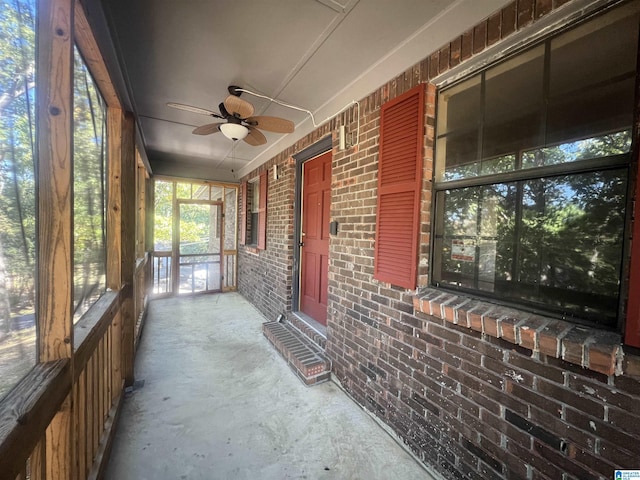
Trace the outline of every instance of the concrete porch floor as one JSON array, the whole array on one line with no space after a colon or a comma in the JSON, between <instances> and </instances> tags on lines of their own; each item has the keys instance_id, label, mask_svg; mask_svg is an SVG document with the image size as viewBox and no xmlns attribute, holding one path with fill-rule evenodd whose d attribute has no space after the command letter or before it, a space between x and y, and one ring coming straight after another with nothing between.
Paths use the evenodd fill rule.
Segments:
<instances>
[{"instance_id":1,"label":"concrete porch floor","mask_svg":"<svg viewBox=\"0 0 640 480\"><path fill-rule=\"evenodd\" d=\"M238 293L152 300L136 361L136 380L145 384L126 396L114 441L106 476L109 480L210 479L280 480L285 479L436 479L425 470L333 382L306 388L262 334L261 325L266 319Z\"/></svg>"}]
</instances>

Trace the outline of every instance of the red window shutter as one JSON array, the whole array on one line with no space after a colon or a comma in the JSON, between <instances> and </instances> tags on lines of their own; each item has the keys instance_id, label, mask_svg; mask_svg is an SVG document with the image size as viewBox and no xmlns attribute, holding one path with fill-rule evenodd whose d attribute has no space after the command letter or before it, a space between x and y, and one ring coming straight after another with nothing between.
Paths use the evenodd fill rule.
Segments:
<instances>
[{"instance_id":1,"label":"red window shutter","mask_svg":"<svg viewBox=\"0 0 640 480\"><path fill-rule=\"evenodd\" d=\"M424 85L420 84L402 95L383 105L381 109L376 233L375 248L374 279L413 290L416 286L420 211L420 200L422 179L424 123Z\"/></svg>"},{"instance_id":2,"label":"red window shutter","mask_svg":"<svg viewBox=\"0 0 640 480\"><path fill-rule=\"evenodd\" d=\"M247 182L243 182L241 185L241 200L242 200L240 212L240 245L246 245L247 225L247 217L248 197L247 199L248 187Z\"/></svg>"},{"instance_id":3,"label":"red window shutter","mask_svg":"<svg viewBox=\"0 0 640 480\"><path fill-rule=\"evenodd\" d=\"M266 249L266 236L267 214L267 188L268 190L267 181L268 175L266 171L260 175L259 184L259 218L258 243L257 248L262 250Z\"/></svg>"}]
</instances>

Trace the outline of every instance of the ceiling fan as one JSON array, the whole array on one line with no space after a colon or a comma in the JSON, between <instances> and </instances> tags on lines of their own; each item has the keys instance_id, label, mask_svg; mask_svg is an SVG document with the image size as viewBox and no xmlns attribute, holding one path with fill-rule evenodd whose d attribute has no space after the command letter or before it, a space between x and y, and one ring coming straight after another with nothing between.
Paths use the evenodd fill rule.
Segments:
<instances>
[{"instance_id":1,"label":"ceiling fan","mask_svg":"<svg viewBox=\"0 0 640 480\"><path fill-rule=\"evenodd\" d=\"M250 145L258 146L266 143L266 138L260 130L277 133L293 133L294 125L292 121L278 117L268 116L253 116L254 108L252 104L240 98L242 88L235 86L229 86L228 90L230 94L219 106L220 114L203 108L172 102L166 104L170 107L218 118L227 121L202 125L194 129L192 133L199 135L207 135L220 132L226 137L232 140L243 140Z\"/></svg>"}]
</instances>

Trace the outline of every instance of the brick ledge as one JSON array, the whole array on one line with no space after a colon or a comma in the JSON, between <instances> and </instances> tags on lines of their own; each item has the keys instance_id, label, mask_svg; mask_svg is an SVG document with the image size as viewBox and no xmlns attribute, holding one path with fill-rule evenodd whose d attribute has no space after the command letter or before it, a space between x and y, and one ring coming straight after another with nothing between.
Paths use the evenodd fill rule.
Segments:
<instances>
[{"instance_id":1,"label":"brick ledge","mask_svg":"<svg viewBox=\"0 0 640 480\"><path fill-rule=\"evenodd\" d=\"M640 358L628 357L625 361L621 334L600 330L495 304L465 296L430 288L423 288L418 290L413 299L414 308L416 312L433 316L453 324L460 325L496 338L500 338L533 351L564 360L606 375L638 374Z\"/></svg>"}]
</instances>

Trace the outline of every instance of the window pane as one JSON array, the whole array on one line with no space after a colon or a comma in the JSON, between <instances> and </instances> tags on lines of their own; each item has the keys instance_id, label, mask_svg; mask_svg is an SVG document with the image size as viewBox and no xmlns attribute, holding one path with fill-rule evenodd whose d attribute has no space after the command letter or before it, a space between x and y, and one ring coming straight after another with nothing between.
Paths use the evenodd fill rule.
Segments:
<instances>
[{"instance_id":1,"label":"window pane","mask_svg":"<svg viewBox=\"0 0 640 480\"><path fill-rule=\"evenodd\" d=\"M0 262L0 400L24 376L35 363L36 339L34 306L35 302L35 190L34 144L35 138L35 2L19 0L0 4L0 17L2 24L0 31L0 99L0 149L3 153L0 169Z\"/></svg>"},{"instance_id":2,"label":"window pane","mask_svg":"<svg viewBox=\"0 0 640 480\"><path fill-rule=\"evenodd\" d=\"M154 251L171 251L172 247L173 225L173 216L172 212L173 206L173 182L155 180L155 187L154 224Z\"/></svg>"},{"instance_id":3,"label":"window pane","mask_svg":"<svg viewBox=\"0 0 640 480\"><path fill-rule=\"evenodd\" d=\"M438 112L437 131L438 136L437 151L439 169L436 175L438 180L449 180L478 175L478 139L480 120L481 84L479 76L459 85L447 90L440 95Z\"/></svg>"},{"instance_id":4,"label":"window pane","mask_svg":"<svg viewBox=\"0 0 640 480\"><path fill-rule=\"evenodd\" d=\"M521 253L517 273L518 281L524 285L523 294L527 292L530 300L556 306L560 310L574 313L584 318L592 318L598 323L615 325L622 254L626 189L626 170L609 171L528 181L523 184L523 213L520 242Z\"/></svg>"},{"instance_id":5,"label":"window pane","mask_svg":"<svg viewBox=\"0 0 640 480\"><path fill-rule=\"evenodd\" d=\"M442 231L437 233L436 255L440 257L440 268L434 271L434 279L441 284L485 291L503 298L546 307L568 316L574 316L608 326L615 326L620 284L627 181L627 169L614 170L459 189L440 192L438 200L444 202Z\"/></svg>"},{"instance_id":6,"label":"window pane","mask_svg":"<svg viewBox=\"0 0 640 480\"><path fill-rule=\"evenodd\" d=\"M515 153L522 149L543 145L543 99L544 46L542 45L488 71L485 77L485 109L483 126L483 158L491 158Z\"/></svg>"},{"instance_id":7,"label":"window pane","mask_svg":"<svg viewBox=\"0 0 640 480\"><path fill-rule=\"evenodd\" d=\"M497 175L521 168L534 168L630 152L633 117L639 21L638 2L632 2L614 10L493 67L469 80L441 92L439 96L436 176L436 181L448 181L484 175Z\"/></svg>"},{"instance_id":8,"label":"window pane","mask_svg":"<svg viewBox=\"0 0 640 480\"><path fill-rule=\"evenodd\" d=\"M223 201L223 187L217 186L211 186L211 200L214 201Z\"/></svg>"},{"instance_id":9,"label":"window pane","mask_svg":"<svg viewBox=\"0 0 640 480\"><path fill-rule=\"evenodd\" d=\"M182 199L191 199L192 197L192 185L191 183L187 183L177 182L176 185L176 194L177 198Z\"/></svg>"},{"instance_id":10,"label":"window pane","mask_svg":"<svg viewBox=\"0 0 640 480\"><path fill-rule=\"evenodd\" d=\"M105 236L106 160L106 106L77 49L74 49L74 152L73 156L74 168L74 318L75 322L106 290L105 266L106 262Z\"/></svg>"},{"instance_id":11,"label":"window pane","mask_svg":"<svg viewBox=\"0 0 640 480\"><path fill-rule=\"evenodd\" d=\"M580 139L630 129L632 122L634 93L638 36L638 20L637 5L630 4L625 7L617 9L567 33L551 41L550 65L549 106L547 124L547 145L570 139Z\"/></svg>"},{"instance_id":12,"label":"window pane","mask_svg":"<svg viewBox=\"0 0 640 480\"><path fill-rule=\"evenodd\" d=\"M522 168L531 168L549 165L571 162L593 158L605 157L622 154L629 153L631 148L631 129L620 132L576 141L572 141L552 147L542 148L528 151L523 153L522 164Z\"/></svg>"},{"instance_id":13,"label":"window pane","mask_svg":"<svg viewBox=\"0 0 640 480\"><path fill-rule=\"evenodd\" d=\"M259 197L260 199L259 190L260 190L259 185L259 181L258 183L257 181L250 184L251 192L251 212L254 213L258 213L259 211Z\"/></svg>"},{"instance_id":14,"label":"window pane","mask_svg":"<svg viewBox=\"0 0 640 480\"><path fill-rule=\"evenodd\" d=\"M205 200L209 200L210 198L209 193L210 189L208 185L202 185L194 184L193 187L193 197L194 199Z\"/></svg>"}]
</instances>

